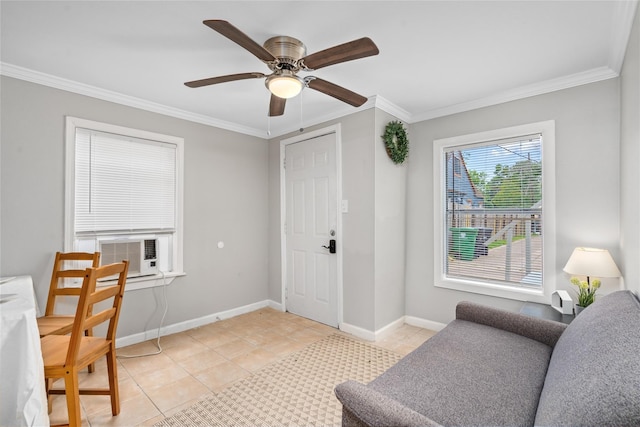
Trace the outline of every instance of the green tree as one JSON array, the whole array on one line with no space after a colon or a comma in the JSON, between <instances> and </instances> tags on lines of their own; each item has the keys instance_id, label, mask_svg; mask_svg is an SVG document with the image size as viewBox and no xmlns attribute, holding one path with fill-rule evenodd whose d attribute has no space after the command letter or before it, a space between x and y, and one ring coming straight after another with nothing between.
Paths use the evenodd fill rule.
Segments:
<instances>
[{"instance_id":1,"label":"green tree","mask_svg":"<svg viewBox=\"0 0 640 427\"><path fill-rule=\"evenodd\" d=\"M488 184L485 196L485 205L495 207L512 207L527 208L532 206L540 200L542 195L541 184L542 169L540 164L532 161L527 160L518 162L511 166L496 165L496 174Z\"/></svg>"},{"instance_id":2,"label":"green tree","mask_svg":"<svg viewBox=\"0 0 640 427\"><path fill-rule=\"evenodd\" d=\"M493 176L491 180L486 184L484 192L485 197L484 201L485 207L496 207L496 206L493 200L496 195L500 190L503 182L509 171L509 166L505 165L497 164L495 167Z\"/></svg>"}]
</instances>

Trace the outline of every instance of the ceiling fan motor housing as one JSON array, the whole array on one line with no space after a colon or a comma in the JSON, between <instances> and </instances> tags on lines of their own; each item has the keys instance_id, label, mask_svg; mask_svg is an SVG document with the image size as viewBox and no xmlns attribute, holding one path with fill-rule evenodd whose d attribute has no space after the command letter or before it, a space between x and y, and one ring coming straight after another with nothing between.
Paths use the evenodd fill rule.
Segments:
<instances>
[{"instance_id":1,"label":"ceiling fan motor housing","mask_svg":"<svg viewBox=\"0 0 640 427\"><path fill-rule=\"evenodd\" d=\"M287 36L275 36L264 42L263 47L279 60L276 68L297 70L299 68L297 64L298 60L306 56L306 46L300 40Z\"/></svg>"}]
</instances>

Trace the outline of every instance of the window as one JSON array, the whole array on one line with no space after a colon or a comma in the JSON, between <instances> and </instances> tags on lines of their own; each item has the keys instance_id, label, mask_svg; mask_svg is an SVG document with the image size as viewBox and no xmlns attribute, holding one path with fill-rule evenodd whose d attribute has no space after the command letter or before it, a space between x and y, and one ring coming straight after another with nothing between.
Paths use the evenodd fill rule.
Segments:
<instances>
[{"instance_id":1,"label":"window","mask_svg":"<svg viewBox=\"0 0 640 427\"><path fill-rule=\"evenodd\" d=\"M66 119L66 182L65 251L101 251L104 264L126 258L131 261L128 290L154 286L160 276L163 280L156 284L164 284L166 278L182 274L182 187L183 139L70 117Z\"/></svg>"},{"instance_id":2,"label":"window","mask_svg":"<svg viewBox=\"0 0 640 427\"><path fill-rule=\"evenodd\" d=\"M434 265L436 286L521 300L545 301L553 290L553 279L555 275L554 156L554 122L550 121L434 141L434 175L435 213L434 233L436 244Z\"/></svg>"}]
</instances>

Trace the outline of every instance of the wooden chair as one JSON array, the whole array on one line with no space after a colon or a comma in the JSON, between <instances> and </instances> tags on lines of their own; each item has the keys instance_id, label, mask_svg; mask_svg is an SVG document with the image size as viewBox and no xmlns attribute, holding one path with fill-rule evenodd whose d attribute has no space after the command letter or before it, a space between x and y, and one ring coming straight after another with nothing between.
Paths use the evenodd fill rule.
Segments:
<instances>
[{"instance_id":1,"label":"wooden chair","mask_svg":"<svg viewBox=\"0 0 640 427\"><path fill-rule=\"evenodd\" d=\"M56 297L67 296L73 296L78 297L82 288L76 287L63 287L62 285L65 280L73 278L84 278L86 267L98 267L100 259L100 252L92 253L75 252L71 253L65 253L57 252L55 257L45 312L43 316L37 319L40 336L51 335L65 335L71 332L74 320L74 315L69 315L55 314ZM81 268L65 268L65 262L81 262L87 265ZM88 331L89 336L92 331Z\"/></svg>"},{"instance_id":2,"label":"wooden chair","mask_svg":"<svg viewBox=\"0 0 640 427\"><path fill-rule=\"evenodd\" d=\"M69 422L70 427L81 426L80 394L99 395L110 395L113 416L118 415L120 411L115 340L117 328L129 263L126 261L96 268L87 268L82 286L76 313L70 335L48 335L40 338L44 364L44 373L47 385L47 395L51 406L51 394L66 394ZM79 389L78 372L103 356L106 356L109 389ZM86 336L84 332L108 321L105 337ZM97 279L117 275L117 284L105 287L96 288ZM50 389L49 384L57 378L64 378L65 389L57 390ZM96 314L92 314L90 308L104 301L99 307L105 307L109 298L113 300L112 305L100 311Z\"/></svg>"},{"instance_id":3,"label":"wooden chair","mask_svg":"<svg viewBox=\"0 0 640 427\"><path fill-rule=\"evenodd\" d=\"M65 335L70 333L72 329L74 319L74 315L55 314L56 297L69 296L79 297L81 289L80 287L63 287L64 281L75 278L84 278L86 267L99 267L101 252L90 253L80 252L73 252L67 253L57 252L54 261L46 307L44 316L37 319L40 338L47 335ZM94 372L95 368L94 364L90 364L87 369L90 373ZM75 268L70 268L64 263L73 263ZM88 330L84 332L88 336L92 336L92 331ZM76 264L83 265L80 267Z\"/></svg>"}]
</instances>

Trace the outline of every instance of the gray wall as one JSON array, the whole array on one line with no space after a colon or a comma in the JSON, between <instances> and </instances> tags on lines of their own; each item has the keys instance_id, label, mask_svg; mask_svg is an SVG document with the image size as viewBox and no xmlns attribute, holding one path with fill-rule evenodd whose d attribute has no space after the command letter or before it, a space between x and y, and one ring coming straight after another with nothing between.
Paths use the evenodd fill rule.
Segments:
<instances>
[{"instance_id":1,"label":"gray wall","mask_svg":"<svg viewBox=\"0 0 640 427\"><path fill-rule=\"evenodd\" d=\"M640 295L640 157L640 68L639 64L640 50L640 9L636 14L628 47L621 74L621 156L620 160L621 170L621 187L620 191L621 207L621 237L620 242L622 255L620 268L625 278L626 287Z\"/></svg>"},{"instance_id":2,"label":"gray wall","mask_svg":"<svg viewBox=\"0 0 640 427\"><path fill-rule=\"evenodd\" d=\"M375 273L375 330L378 330L403 317L405 313L405 264L406 230L406 202L407 170L410 162L408 157L402 165L397 165L389 159L382 136L388 122L397 120L397 118L383 111L376 109L375 132L373 143L375 154L375 175L374 179L375 205L375 259L374 263ZM412 136L408 135L411 141Z\"/></svg>"},{"instance_id":3,"label":"gray wall","mask_svg":"<svg viewBox=\"0 0 640 427\"><path fill-rule=\"evenodd\" d=\"M569 290L571 286L561 271L575 246L588 246L608 248L617 263L621 260L619 248L620 177L618 172L620 163L619 129L620 99L618 78L605 81L422 122L410 126L412 150L408 179L407 230L406 314L446 324L454 318L455 304L461 300L471 300L509 309L518 309L519 302L433 287L433 248L435 243L433 233L432 144L433 140L540 121L556 120L556 253L558 288ZM616 289L617 281L612 286ZM607 292L613 289L602 289Z\"/></svg>"},{"instance_id":4,"label":"gray wall","mask_svg":"<svg viewBox=\"0 0 640 427\"><path fill-rule=\"evenodd\" d=\"M39 305L44 308L54 252L63 249L64 185L64 116L69 115L124 126L183 137L185 141L184 243L184 269L187 275L176 279L167 290L170 305L164 325L177 323L267 300L268 160L268 144L261 139L119 105L3 76L1 82L1 138L0 213L1 217L0 276L27 274L33 277ZM162 312L162 293L159 288L126 292L118 333L120 337L157 328ZM225 241L224 249L217 249L217 241Z\"/></svg>"},{"instance_id":5,"label":"gray wall","mask_svg":"<svg viewBox=\"0 0 640 427\"><path fill-rule=\"evenodd\" d=\"M349 200L349 213L343 215L343 319L345 323L371 331L375 331L375 194L374 190L375 158L374 142L375 120L374 108L348 117L352 120L342 121L343 199Z\"/></svg>"},{"instance_id":6,"label":"gray wall","mask_svg":"<svg viewBox=\"0 0 640 427\"><path fill-rule=\"evenodd\" d=\"M343 292L344 322L372 331L375 327L374 311L374 220L375 198L374 191L375 153L373 146L375 123L374 108L304 129L308 132L341 123L343 199L349 200L349 213L343 214L342 246L343 252ZM271 140L269 149L270 239L269 252L270 256L269 265L269 298L275 301L281 302L280 215L280 170L279 159L280 141L298 134L292 133Z\"/></svg>"}]
</instances>

